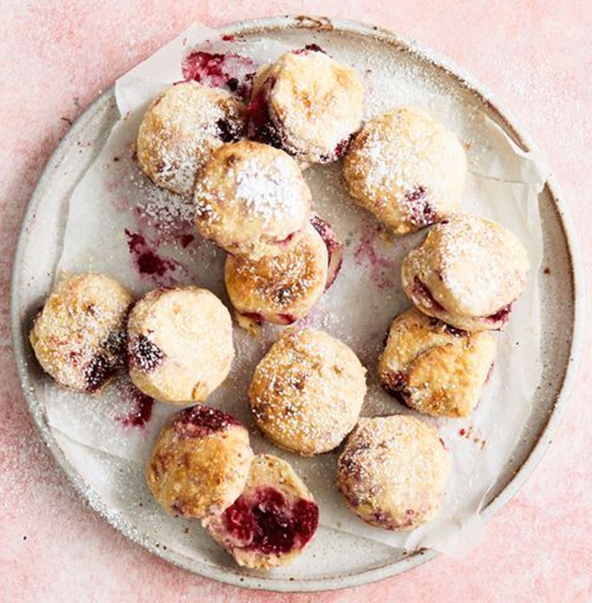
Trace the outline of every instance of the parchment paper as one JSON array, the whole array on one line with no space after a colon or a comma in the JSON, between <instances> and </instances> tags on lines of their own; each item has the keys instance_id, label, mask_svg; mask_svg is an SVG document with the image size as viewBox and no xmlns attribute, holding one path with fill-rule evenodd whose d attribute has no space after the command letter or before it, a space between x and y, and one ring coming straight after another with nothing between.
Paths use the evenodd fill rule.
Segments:
<instances>
[{"instance_id":1,"label":"parchment paper","mask_svg":"<svg viewBox=\"0 0 592 603\"><path fill-rule=\"evenodd\" d=\"M291 462L310 487L321 506L321 524L399 548L431 547L454 556L463 555L480 541L484 528L479 512L487 492L510 457L530 412L530 400L540 378L540 309L536 276L542 257L542 240L537 197L546 179L532 156L519 151L503 132L481 112L468 108L425 76L420 68L411 69L371 56L351 57L331 48L335 58L351 62L362 73L366 90L366 117L406 104L421 106L454 130L467 148L470 172L463 209L496 219L518 235L528 251L531 267L526 293L515 305L507 328L500 336L495 370L477 409L468 420L425 420L436 424L453 457L453 470L444 505L435 520L410 533L393 533L367 526L346 509L333 483L337 452L305 460L266 443L253 425L245 395L253 369L282 329L266 325L258 339L235 327L236 357L229 378L207 401L236 415L249 427L255 452L269 451ZM116 83L117 104L121 115L98 157L73 191L58 272L98 271L114 276L138 295L156 286L191 282L210 289L228 304L223 282L224 253L195 235L190 204L156 189L142 174L133 161L133 145L144 108L157 92L182 78L181 59L195 46L214 52L234 52L252 59L254 67L274 59L288 48L277 42L222 41L218 33L196 24ZM366 416L410 412L381 391L375 376L377 359L392 318L409 306L400 286L399 270L403 257L424 235L393 239L371 216L353 204L342 187L339 163L307 169L305 176L312 190L315 209L329 221L346 244L344 264L338 279L304 323L325 330L350 345L368 369L369 390L362 414ZM49 423L61 436L100 452L95 463L80 463L78 469L113 510L130 516L168 547L199 558L215 549L208 537L192 525L191 539L187 535L187 522L168 518L149 499L142 472L160 427L175 409L157 402L145 427L130 424L138 409L127 394L130 385L124 377L96 399L61 390L48 381L44 392ZM148 275L137 272L143 253L156 253L167 269ZM129 251L134 235L144 237L133 253Z\"/></svg>"}]
</instances>

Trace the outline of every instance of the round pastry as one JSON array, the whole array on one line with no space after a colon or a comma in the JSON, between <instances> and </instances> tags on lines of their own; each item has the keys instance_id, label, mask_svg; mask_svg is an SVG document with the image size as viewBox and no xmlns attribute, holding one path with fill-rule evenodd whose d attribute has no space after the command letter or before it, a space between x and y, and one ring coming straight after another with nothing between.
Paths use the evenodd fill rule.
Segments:
<instances>
[{"instance_id":1,"label":"round pastry","mask_svg":"<svg viewBox=\"0 0 592 603\"><path fill-rule=\"evenodd\" d=\"M469 415L479 402L484 384L488 379L493 366L496 348L496 338L488 331L464 332L415 310L411 309L398 316L392 323L384 352L379 361L378 372L379 380L387 392L398 397L409 407L419 412L433 416L462 417Z\"/></svg>"},{"instance_id":2,"label":"round pastry","mask_svg":"<svg viewBox=\"0 0 592 603\"><path fill-rule=\"evenodd\" d=\"M202 523L212 537L223 546L239 565L255 569L268 569L286 564L299 556L315 534L319 521L319 508L310 492L288 463L272 455L257 455L252 462L246 487L240 497L220 515L208 517Z\"/></svg>"},{"instance_id":3,"label":"round pastry","mask_svg":"<svg viewBox=\"0 0 592 603\"><path fill-rule=\"evenodd\" d=\"M62 280L47 299L35 319L29 338L36 356L43 369L61 386L80 392L99 393L116 371L124 365L125 337L125 323L130 306L133 300L129 292L115 280L102 274L78 274Z\"/></svg>"},{"instance_id":4,"label":"round pastry","mask_svg":"<svg viewBox=\"0 0 592 603\"><path fill-rule=\"evenodd\" d=\"M294 246L278 255L264 257L256 261L229 255L226 260L225 273L225 282L230 299L237 312L239 324L247 328L265 321L286 325L305 317L334 280L341 264L343 247L328 224L316 215L313 220L305 229L303 234Z\"/></svg>"},{"instance_id":5,"label":"round pastry","mask_svg":"<svg viewBox=\"0 0 592 603\"><path fill-rule=\"evenodd\" d=\"M130 314L128 322L128 361L130 377L137 388L147 395L163 402L181 405L194 401L204 401L224 380L229 372L234 355L231 318L227 309L214 294L206 290L191 286L152 290L136 303Z\"/></svg>"},{"instance_id":6,"label":"round pastry","mask_svg":"<svg viewBox=\"0 0 592 603\"><path fill-rule=\"evenodd\" d=\"M246 484L253 455L249 442L248 431L233 416L214 408L199 404L185 409L175 415L169 425L165 426L158 437L151 459L146 468L146 480L152 495L167 512L189 518L202 518L208 515L221 513L239 497Z\"/></svg>"},{"instance_id":7,"label":"round pastry","mask_svg":"<svg viewBox=\"0 0 592 603\"><path fill-rule=\"evenodd\" d=\"M382 115L367 122L351 143L344 162L343 173L349 192L358 204L370 211L398 235L416 231L430 224L440 221L459 208L467 170L467 161L463 147L453 133L421 110L414 108L403 108Z\"/></svg>"},{"instance_id":8,"label":"round pastry","mask_svg":"<svg viewBox=\"0 0 592 603\"><path fill-rule=\"evenodd\" d=\"M141 168L157 186L182 195L191 195L198 172L209 158L213 150L224 143L238 140L242 137L245 127L245 109L243 104L227 92L207 87L195 82L185 82L174 85L157 96L149 106L140 125L136 146L137 159Z\"/></svg>"},{"instance_id":9,"label":"round pastry","mask_svg":"<svg viewBox=\"0 0 592 603\"><path fill-rule=\"evenodd\" d=\"M524 290L528 268L527 252L515 235L495 222L467 214L457 214L449 217L446 221L431 228L423 243L409 253L402 265L402 279L404 291L419 310L463 330L500 330L508 319L512 304Z\"/></svg>"},{"instance_id":10,"label":"round pastry","mask_svg":"<svg viewBox=\"0 0 592 603\"><path fill-rule=\"evenodd\" d=\"M343 343L321 331L309 330L287 332L274 344L255 370L249 391L250 404L256 423L268 439L278 446L305 456L310 456L329 451L337 447L356 424L366 394L365 370L353 351Z\"/></svg>"},{"instance_id":11,"label":"round pastry","mask_svg":"<svg viewBox=\"0 0 592 603\"><path fill-rule=\"evenodd\" d=\"M277 255L294 244L309 220L310 215L311 195L298 166L291 157L282 151L269 146L250 141L243 141L224 145L216 150L202 172L196 186L195 194L196 210L196 226L201 235L213 241L229 253L247 257L255 260L268 255Z\"/></svg>"},{"instance_id":12,"label":"round pastry","mask_svg":"<svg viewBox=\"0 0 592 603\"><path fill-rule=\"evenodd\" d=\"M251 101L248 106L248 135L254 139L282 149L294 156L301 163L326 163L335 160L345 152L351 136L361 127L363 108L363 89L360 79L354 70L337 62L315 45L311 45L303 49L282 55L276 62L261 69L254 79Z\"/></svg>"},{"instance_id":13,"label":"round pastry","mask_svg":"<svg viewBox=\"0 0 592 603\"><path fill-rule=\"evenodd\" d=\"M414 529L433 518L443 500L450 471L450 457L436 429L411 416L397 415L386 417L363 418L349 437L338 462L337 485L347 504L365 523L388 530L409 530Z\"/></svg>"}]
</instances>

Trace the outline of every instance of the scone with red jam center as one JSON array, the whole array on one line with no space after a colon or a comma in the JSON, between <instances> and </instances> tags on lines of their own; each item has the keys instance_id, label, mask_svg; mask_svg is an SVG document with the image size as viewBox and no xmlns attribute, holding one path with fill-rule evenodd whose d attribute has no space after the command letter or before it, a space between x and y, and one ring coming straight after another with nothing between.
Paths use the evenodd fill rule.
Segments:
<instances>
[{"instance_id":1,"label":"scone with red jam center","mask_svg":"<svg viewBox=\"0 0 592 603\"><path fill-rule=\"evenodd\" d=\"M100 392L104 386L124 364L125 340L125 323L133 299L129 292L113 278L99 274L79 274L63 279L47 299L35 319L29 338L36 356L43 369L61 386L72 390L94 394Z\"/></svg>"},{"instance_id":2,"label":"scone with red jam center","mask_svg":"<svg viewBox=\"0 0 592 603\"><path fill-rule=\"evenodd\" d=\"M316 532L319 521L319 508L312 495L288 463L272 455L257 455L252 462L246 487L240 497L220 515L206 518L202 523L212 537L223 546L239 565L255 569L268 569L289 563L302 553Z\"/></svg>"}]
</instances>

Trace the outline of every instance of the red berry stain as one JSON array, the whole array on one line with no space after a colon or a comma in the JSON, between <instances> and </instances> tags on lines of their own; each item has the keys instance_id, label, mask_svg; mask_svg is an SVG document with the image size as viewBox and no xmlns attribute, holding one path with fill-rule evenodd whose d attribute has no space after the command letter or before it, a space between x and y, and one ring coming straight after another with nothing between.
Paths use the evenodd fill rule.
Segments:
<instances>
[{"instance_id":1,"label":"red berry stain","mask_svg":"<svg viewBox=\"0 0 592 603\"><path fill-rule=\"evenodd\" d=\"M343 262L343 251L344 247L342 242L338 239L336 234L327 221L321 218L317 215L313 215L310 219L311 224L319 234L326 246L328 254L328 270L327 281L325 286L325 290L329 289L337 277Z\"/></svg>"},{"instance_id":2,"label":"red berry stain","mask_svg":"<svg viewBox=\"0 0 592 603\"><path fill-rule=\"evenodd\" d=\"M423 227L432 224L437 221L438 217L433 207L427 200L427 192L424 186L420 185L410 190L405 193L405 200L410 210L410 214L409 221L414 225L418 227Z\"/></svg>"},{"instance_id":3,"label":"red berry stain","mask_svg":"<svg viewBox=\"0 0 592 603\"><path fill-rule=\"evenodd\" d=\"M139 273L160 284L164 284L163 280L170 280L170 272L174 272L181 265L170 259L162 258L155 250L151 249L147 239L142 235L125 229L125 233L128 239L128 248L133 257L135 266Z\"/></svg>"},{"instance_id":4,"label":"red berry stain","mask_svg":"<svg viewBox=\"0 0 592 603\"><path fill-rule=\"evenodd\" d=\"M143 393L132 385L128 386L120 390L121 396L123 400L134 405L134 408L126 415L116 417L116 420L125 427L144 428L151 419L154 401L151 397Z\"/></svg>"},{"instance_id":5,"label":"red berry stain","mask_svg":"<svg viewBox=\"0 0 592 603\"><path fill-rule=\"evenodd\" d=\"M293 54L299 55L304 54L306 54L310 52L317 52L328 55L328 53L318 45L313 43L314 44L309 44L304 47L305 48L298 49L293 51Z\"/></svg>"},{"instance_id":6,"label":"red berry stain","mask_svg":"<svg viewBox=\"0 0 592 603\"><path fill-rule=\"evenodd\" d=\"M234 35L230 34L225 34L222 36L222 40L228 42L236 42L236 38Z\"/></svg>"},{"instance_id":7,"label":"red berry stain","mask_svg":"<svg viewBox=\"0 0 592 603\"><path fill-rule=\"evenodd\" d=\"M181 66L184 81L195 81L209 87L218 88L226 88L244 98L248 97L253 76L254 64L251 59L232 52L223 54L200 51L195 51L187 55L183 60Z\"/></svg>"},{"instance_id":8,"label":"red berry stain","mask_svg":"<svg viewBox=\"0 0 592 603\"><path fill-rule=\"evenodd\" d=\"M375 241L381 229L367 224L362 231L362 237L354 253L354 258L359 266L365 261L369 263L371 268L370 274L373 282L381 289L387 288L393 285L391 278L392 273L394 277L394 272L396 265L394 260L386 256L379 253L375 248Z\"/></svg>"},{"instance_id":9,"label":"red berry stain","mask_svg":"<svg viewBox=\"0 0 592 603\"><path fill-rule=\"evenodd\" d=\"M293 502L287 500L283 494L274 488L265 487L248 496L243 495L230 507L222 515L224 526L235 547L251 551L256 551L266 555L271 554L279 555L303 548L311 539L317 529L319 520L319 509L317 504L312 501L300 498Z\"/></svg>"},{"instance_id":10,"label":"red berry stain","mask_svg":"<svg viewBox=\"0 0 592 603\"><path fill-rule=\"evenodd\" d=\"M183 439L200 438L219 432L226 430L230 425L241 425L239 421L231 415L218 409L201 404L191 407L187 408L178 413L174 418L171 425L175 433Z\"/></svg>"}]
</instances>

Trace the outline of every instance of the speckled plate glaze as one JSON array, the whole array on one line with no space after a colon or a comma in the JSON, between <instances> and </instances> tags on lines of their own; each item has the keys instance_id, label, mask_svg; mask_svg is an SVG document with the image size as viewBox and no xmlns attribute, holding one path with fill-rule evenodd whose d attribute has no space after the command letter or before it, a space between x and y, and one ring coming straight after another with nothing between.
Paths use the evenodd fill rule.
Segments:
<instances>
[{"instance_id":1,"label":"speckled plate glaze","mask_svg":"<svg viewBox=\"0 0 592 603\"><path fill-rule=\"evenodd\" d=\"M279 591L317 591L355 586L392 576L433 558L437 553L427 550L407 554L378 543L322 527L306 556L307 562L297 570L268 575L242 571L215 558L210 562L199 561L160 547L159 543L139 531L131 518L114 516L77 470L58 436L49 428L41 395L42 376L26 339L33 315L50 288L59 256L70 194L73 188L96 156L117 117L113 88L95 101L74 125L52 156L30 202L22 228L14 266L12 286L12 321L14 344L22 385L28 405L46 443L58 462L90 505L129 538L172 563L204 576L240 586ZM545 277L540 279L543 349L543 374L532 405L533 410L513 457L490 492L483 511L484 519L489 519L518 492L551 444L571 391L583 336L583 297L581 267L573 228L556 181L551 176L539 198L543 232ZM480 108L492 119L524 150L535 150L536 146L514 117L497 103L483 86L448 60L381 29L351 22L300 16L265 19L226 26L221 32L249 37L272 37L298 46L312 42L345 45L351 50L364 48L385 60L404 60L421 65L424 72L455 91L466 103Z\"/></svg>"}]
</instances>

